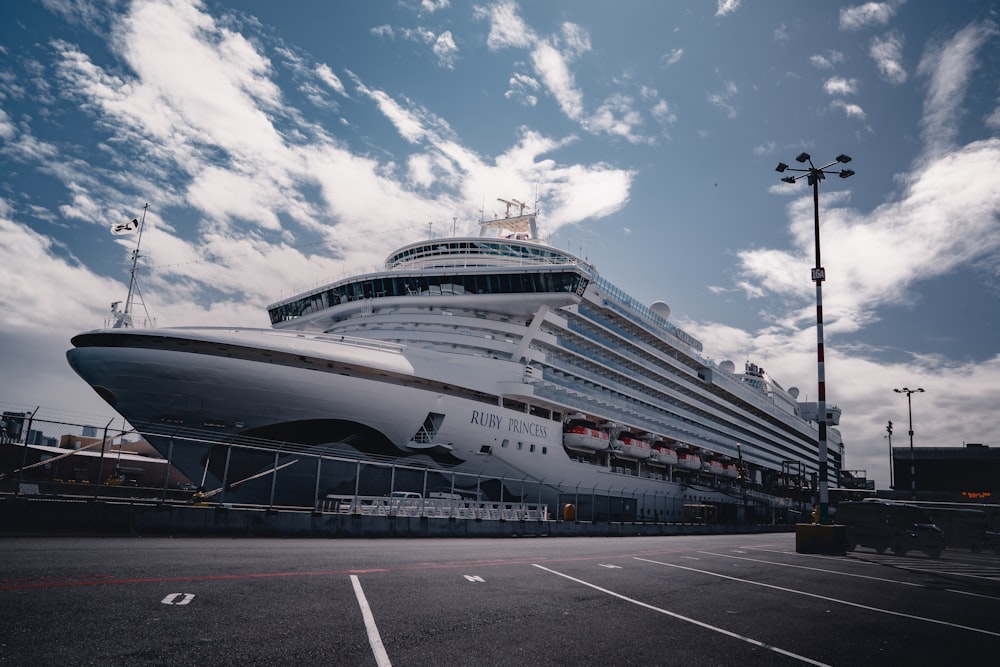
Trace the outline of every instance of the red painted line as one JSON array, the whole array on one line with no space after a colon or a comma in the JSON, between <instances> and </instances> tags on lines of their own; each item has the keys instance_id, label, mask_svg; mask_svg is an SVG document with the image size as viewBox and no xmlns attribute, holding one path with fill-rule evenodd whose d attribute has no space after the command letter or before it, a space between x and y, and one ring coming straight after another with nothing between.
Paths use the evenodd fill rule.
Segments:
<instances>
[{"instance_id":1,"label":"red painted line","mask_svg":"<svg viewBox=\"0 0 1000 667\"><path fill-rule=\"evenodd\" d=\"M0 579L0 591L118 585L151 584L177 582L202 582L301 577L323 577L396 572L465 569L472 567L488 567L586 561L602 561L610 557L623 558L677 553L697 550L690 547L679 548L646 550L635 553L613 554L542 559L530 558L507 560L490 559L443 563L426 563L418 565L390 568L347 569L335 570L283 572L183 576L177 577L152 577L118 578L109 574L82 575L77 578L66 578L58 579L45 576L34 578Z\"/></svg>"},{"instance_id":2,"label":"red painted line","mask_svg":"<svg viewBox=\"0 0 1000 667\"><path fill-rule=\"evenodd\" d=\"M95 575L93 580L84 579L55 581L35 580L31 582L17 583L6 583L0 584L0 591L47 588L135 584L176 582L213 581L310 576L327 576L376 573L390 571L382 567L372 569L354 569L327 571L288 572L236 574L226 575L206 575L177 577L115 578L111 575Z\"/></svg>"}]
</instances>

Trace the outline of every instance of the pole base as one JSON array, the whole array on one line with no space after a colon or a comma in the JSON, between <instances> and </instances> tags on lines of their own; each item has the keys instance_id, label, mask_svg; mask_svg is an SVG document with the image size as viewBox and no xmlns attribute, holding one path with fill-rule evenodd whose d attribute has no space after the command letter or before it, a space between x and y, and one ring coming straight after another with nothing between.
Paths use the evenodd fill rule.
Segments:
<instances>
[{"instance_id":1,"label":"pole base","mask_svg":"<svg viewBox=\"0 0 1000 667\"><path fill-rule=\"evenodd\" d=\"M845 554L847 549L846 526L805 523L795 525L796 541L796 552L810 554Z\"/></svg>"}]
</instances>

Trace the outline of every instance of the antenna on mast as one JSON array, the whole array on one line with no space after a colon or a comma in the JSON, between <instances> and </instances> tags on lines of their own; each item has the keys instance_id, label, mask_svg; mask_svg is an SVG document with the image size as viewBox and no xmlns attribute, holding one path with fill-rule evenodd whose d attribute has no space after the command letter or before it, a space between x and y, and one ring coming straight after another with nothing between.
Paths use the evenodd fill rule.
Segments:
<instances>
[{"instance_id":1,"label":"antenna on mast","mask_svg":"<svg viewBox=\"0 0 1000 667\"><path fill-rule=\"evenodd\" d=\"M506 216L507 218L511 217L511 207L515 206L519 208L519 212L518 215L524 215L524 212L528 205L516 199L507 200L502 198L498 198L496 199L506 205Z\"/></svg>"},{"instance_id":2,"label":"antenna on mast","mask_svg":"<svg viewBox=\"0 0 1000 667\"><path fill-rule=\"evenodd\" d=\"M133 326L131 312L135 296L139 294L139 289L137 281L137 266L140 255L140 247L146 213L149 207L148 202L144 206L142 217L138 222L134 218L131 223L138 223L138 235L136 245L132 252L129 288L123 311L118 311L117 307L120 302L112 303L112 312L114 316L113 328L129 328ZM122 231L127 231L127 227L122 227Z\"/></svg>"}]
</instances>

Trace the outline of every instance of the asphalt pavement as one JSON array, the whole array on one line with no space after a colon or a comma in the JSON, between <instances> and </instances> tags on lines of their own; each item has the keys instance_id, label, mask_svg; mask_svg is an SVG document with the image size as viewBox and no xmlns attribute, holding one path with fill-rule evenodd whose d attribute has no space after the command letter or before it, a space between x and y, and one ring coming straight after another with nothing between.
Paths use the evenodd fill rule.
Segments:
<instances>
[{"instance_id":1,"label":"asphalt pavement","mask_svg":"<svg viewBox=\"0 0 1000 667\"><path fill-rule=\"evenodd\" d=\"M1000 555L949 550L938 560L918 554L901 558L864 549L842 556L796 554L794 534L604 538L416 539L87 538L41 537L0 539L0 665L581 665L943 665L973 655L994 663L1000 646Z\"/></svg>"}]
</instances>

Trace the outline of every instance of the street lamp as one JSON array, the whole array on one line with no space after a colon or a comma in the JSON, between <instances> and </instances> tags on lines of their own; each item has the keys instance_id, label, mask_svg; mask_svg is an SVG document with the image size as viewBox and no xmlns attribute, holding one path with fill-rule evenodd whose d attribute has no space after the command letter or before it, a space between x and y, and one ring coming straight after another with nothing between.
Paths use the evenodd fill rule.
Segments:
<instances>
[{"instance_id":1,"label":"street lamp","mask_svg":"<svg viewBox=\"0 0 1000 667\"><path fill-rule=\"evenodd\" d=\"M789 171L801 173L782 177L781 181L793 184L804 177L813 188L814 210L815 264L811 276L816 286L818 366L818 399L817 403L820 513L817 521L821 524L829 523L829 503L826 398L824 358L824 344L822 306L822 283L825 279L825 270L821 265L819 214L819 181L824 180L826 174L837 174L842 178L848 178L856 173L850 169L830 170L834 165L850 163L851 157L841 154L832 162L822 167L815 167L808 153L802 152L796 158L798 163L808 163L808 168L793 168L784 163L779 163L775 170L782 173Z\"/></svg>"},{"instance_id":2,"label":"street lamp","mask_svg":"<svg viewBox=\"0 0 1000 667\"><path fill-rule=\"evenodd\" d=\"M892 447L891 438L893 431L893 425L891 420L889 420L886 428L889 445L889 461L890 465L889 469L890 475L890 489L894 489L893 476L893 464Z\"/></svg>"},{"instance_id":3,"label":"street lamp","mask_svg":"<svg viewBox=\"0 0 1000 667\"><path fill-rule=\"evenodd\" d=\"M905 387L901 389L893 389L897 393L902 393L906 394L908 402L909 424L910 457L911 467L910 473L911 477L911 500L916 501L915 470L915 464L913 442L913 437L914 433L912 419L912 394L925 392L922 388L912 389Z\"/></svg>"}]
</instances>

